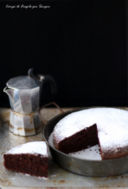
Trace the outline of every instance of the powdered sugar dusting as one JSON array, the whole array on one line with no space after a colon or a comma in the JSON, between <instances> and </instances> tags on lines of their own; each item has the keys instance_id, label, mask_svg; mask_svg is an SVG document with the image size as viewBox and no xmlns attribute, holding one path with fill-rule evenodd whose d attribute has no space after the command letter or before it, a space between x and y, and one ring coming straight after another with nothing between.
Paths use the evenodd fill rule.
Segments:
<instances>
[{"instance_id":1,"label":"powdered sugar dusting","mask_svg":"<svg viewBox=\"0 0 128 189\"><path fill-rule=\"evenodd\" d=\"M66 137L67 137L71 136L77 132L90 126L94 124L98 125L97 126L99 140L102 150L110 150L113 148L120 148L128 146L128 111L116 108L92 108L84 110L83 110L76 112L70 114L59 121L54 129L54 135L57 139L58 141L62 140Z\"/></svg>"},{"instance_id":2,"label":"powdered sugar dusting","mask_svg":"<svg viewBox=\"0 0 128 189\"><path fill-rule=\"evenodd\" d=\"M42 155L47 157L48 155L48 151L46 143L43 141L36 141L32 142L29 142L15 147L11 149L7 152L5 153L8 154L37 154Z\"/></svg>"},{"instance_id":3,"label":"powdered sugar dusting","mask_svg":"<svg viewBox=\"0 0 128 189\"><path fill-rule=\"evenodd\" d=\"M72 153L69 153L70 156L85 160L102 160L99 150L99 146L97 145L90 147L86 149L76 152Z\"/></svg>"}]
</instances>

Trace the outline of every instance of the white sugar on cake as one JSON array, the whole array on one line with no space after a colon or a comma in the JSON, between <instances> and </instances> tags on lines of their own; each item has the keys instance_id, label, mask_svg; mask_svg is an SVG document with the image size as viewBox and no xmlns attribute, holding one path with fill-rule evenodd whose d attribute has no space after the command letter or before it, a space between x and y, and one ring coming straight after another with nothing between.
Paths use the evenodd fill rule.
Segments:
<instances>
[{"instance_id":1,"label":"white sugar on cake","mask_svg":"<svg viewBox=\"0 0 128 189\"><path fill-rule=\"evenodd\" d=\"M19 145L11 149L7 152L5 153L8 154L27 154L25 153L30 154L39 154L47 157L48 156L48 152L46 143L43 141L32 141L34 142L30 142L23 144Z\"/></svg>"}]
</instances>

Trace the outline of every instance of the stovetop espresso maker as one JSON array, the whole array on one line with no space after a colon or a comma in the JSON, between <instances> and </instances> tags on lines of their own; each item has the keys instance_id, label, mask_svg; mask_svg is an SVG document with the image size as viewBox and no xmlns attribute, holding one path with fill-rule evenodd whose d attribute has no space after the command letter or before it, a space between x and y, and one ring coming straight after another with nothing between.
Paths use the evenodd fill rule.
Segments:
<instances>
[{"instance_id":1,"label":"stovetop espresso maker","mask_svg":"<svg viewBox=\"0 0 128 189\"><path fill-rule=\"evenodd\" d=\"M43 84L47 82L50 84L51 93L53 96L56 92L56 85L54 80L51 76L47 75L46 76L40 75L36 75L34 74L34 70L32 68L28 70L28 75L26 76L20 76L12 78L6 83L6 86L3 91L8 95L10 103L11 108L10 115L10 128L9 126L10 131L17 135L26 136L34 135L38 133L40 131L41 127L41 121L39 113L40 105L40 97L42 92L42 88Z\"/></svg>"}]
</instances>

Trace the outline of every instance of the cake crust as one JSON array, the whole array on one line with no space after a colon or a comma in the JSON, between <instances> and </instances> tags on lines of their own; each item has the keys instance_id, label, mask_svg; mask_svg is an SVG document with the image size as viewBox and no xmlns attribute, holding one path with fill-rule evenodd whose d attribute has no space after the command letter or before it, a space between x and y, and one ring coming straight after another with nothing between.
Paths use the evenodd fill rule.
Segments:
<instances>
[{"instance_id":1,"label":"cake crust","mask_svg":"<svg viewBox=\"0 0 128 189\"><path fill-rule=\"evenodd\" d=\"M28 174L33 176L42 177L47 177L48 175L48 159L47 157L43 157L40 155L24 154L14 154L16 155L9 154L5 154L4 157L4 166L9 170L21 173Z\"/></svg>"}]
</instances>

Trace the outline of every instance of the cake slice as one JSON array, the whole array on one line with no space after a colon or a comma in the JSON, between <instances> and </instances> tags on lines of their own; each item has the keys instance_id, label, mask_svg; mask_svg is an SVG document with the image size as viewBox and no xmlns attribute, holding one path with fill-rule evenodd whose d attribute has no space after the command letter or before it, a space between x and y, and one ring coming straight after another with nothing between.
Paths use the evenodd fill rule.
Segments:
<instances>
[{"instance_id":1,"label":"cake slice","mask_svg":"<svg viewBox=\"0 0 128 189\"><path fill-rule=\"evenodd\" d=\"M54 136L53 141L56 148L65 153L69 153L76 152L80 150L82 150L88 147L88 146L92 146L96 144L98 144L97 129L97 128L96 124L94 124L87 128L81 130L68 137L66 137L62 140L56 140L58 139L55 134L54 132Z\"/></svg>"},{"instance_id":2,"label":"cake slice","mask_svg":"<svg viewBox=\"0 0 128 189\"><path fill-rule=\"evenodd\" d=\"M37 141L33 142L30 142L14 147L4 154L4 166L9 170L19 172L26 174L28 174L34 176L43 177L47 177L48 175L48 151L46 143L43 141Z\"/></svg>"}]
</instances>

